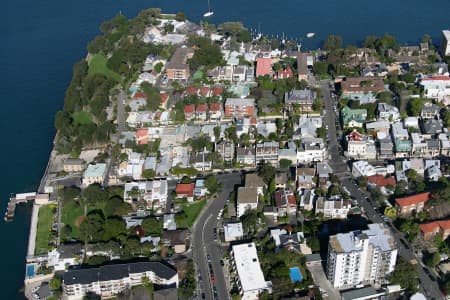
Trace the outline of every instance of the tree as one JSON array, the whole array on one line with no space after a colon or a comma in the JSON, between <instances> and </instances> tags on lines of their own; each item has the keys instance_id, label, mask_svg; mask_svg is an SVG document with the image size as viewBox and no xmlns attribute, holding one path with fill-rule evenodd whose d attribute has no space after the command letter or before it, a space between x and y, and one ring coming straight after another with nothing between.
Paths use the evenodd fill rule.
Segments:
<instances>
[{"instance_id":1,"label":"tree","mask_svg":"<svg viewBox=\"0 0 450 300\"><path fill-rule=\"evenodd\" d=\"M412 98L414 99L410 99L407 105L408 112L412 115L414 116L418 116L420 113L422 109L423 105L423 100L419 98Z\"/></svg>"},{"instance_id":2,"label":"tree","mask_svg":"<svg viewBox=\"0 0 450 300\"><path fill-rule=\"evenodd\" d=\"M280 167L281 169L285 169L285 170L289 168L292 165L292 161L287 159L282 159L279 161Z\"/></svg>"},{"instance_id":3,"label":"tree","mask_svg":"<svg viewBox=\"0 0 450 300\"><path fill-rule=\"evenodd\" d=\"M183 299L191 299L194 293L196 287L195 274L194 264L192 260L189 260L186 265L184 276L181 280L180 284L177 290L178 290L178 295Z\"/></svg>"},{"instance_id":4,"label":"tree","mask_svg":"<svg viewBox=\"0 0 450 300\"><path fill-rule=\"evenodd\" d=\"M121 218L115 217L111 217L106 220L104 227L104 236L103 240L107 241L111 239L116 239L122 235L126 235L126 226L125 221Z\"/></svg>"},{"instance_id":5,"label":"tree","mask_svg":"<svg viewBox=\"0 0 450 300\"><path fill-rule=\"evenodd\" d=\"M328 68L328 64L325 62L318 61L314 63L313 67L313 71L314 75L323 75L327 74Z\"/></svg>"},{"instance_id":6,"label":"tree","mask_svg":"<svg viewBox=\"0 0 450 300\"><path fill-rule=\"evenodd\" d=\"M213 130L216 143L217 142L218 142L220 138L221 134L221 127L219 126L215 126Z\"/></svg>"},{"instance_id":7,"label":"tree","mask_svg":"<svg viewBox=\"0 0 450 300\"><path fill-rule=\"evenodd\" d=\"M208 190L209 194L212 194L210 195L217 193L221 187L221 184L218 182L216 177L212 175L211 175L207 177L205 181L205 186Z\"/></svg>"},{"instance_id":8,"label":"tree","mask_svg":"<svg viewBox=\"0 0 450 300\"><path fill-rule=\"evenodd\" d=\"M267 184L269 184L272 179L275 175L275 167L272 166L269 162L263 161L263 163L259 166L258 171L258 175L263 178L264 182Z\"/></svg>"},{"instance_id":9,"label":"tree","mask_svg":"<svg viewBox=\"0 0 450 300\"><path fill-rule=\"evenodd\" d=\"M192 42L198 47L194 54L192 58L187 61L189 65L192 70L197 70L201 66L208 68L212 68L219 65L223 64L223 57L219 46L207 38L200 37L196 37L195 41Z\"/></svg>"},{"instance_id":10,"label":"tree","mask_svg":"<svg viewBox=\"0 0 450 300\"><path fill-rule=\"evenodd\" d=\"M83 198L88 202L86 203L93 204L99 202L103 202L107 200L108 198L108 194L99 184L95 183L90 185L83 190L82 194Z\"/></svg>"},{"instance_id":11,"label":"tree","mask_svg":"<svg viewBox=\"0 0 450 300\"><path fill-rule=\"evenodd\" d=\"M160 62L156 64L153 69L157 74L161 73L162 69L164 65Z\"/></svg>"},{"instance_id":12,"label":"tree","mask_svg":"<svg viewBox=\"0 0 450 300\"><path fill-rule=\"evenodd\" d=\"M236 36L243 31L245 31L246 30L242 22L225 22L225 23L219 24L218 27L218 31L222 33L227 35Z\"/></svg>"},{"instance_id":13,"label":"tree","mask_svg":"<svg viewBox=\"0 0 450 300\"><path fill-rule=\"evenodd\" d=\"M179 22L183 22L186 21L186 16L184 12L177 12L175 16L175 20Z\"/></svg>"},{"instance_id":14,"label":"tree","mask_svg":"<svg viewBox=\"0 0 450 300\"><path fill-rule=\"evenodd\" d=\"M319 112L322 110L323 106L323 102L320 98L316 98L313 103L312 108L314 111Z\"/></svg>"},{"instance_id":15,"label":"tree","mask_svg":"<svg viewBox=\"0 0 450 300\"><path fill-rule=\"evenodd\" d=\"M325 50L331 52L342 48L342 38L341 36L333 35L329 35L323 46Z\"/></svg>"},{"instance_id":16,"label":"tree","mask_svg":"<svg viewBox=\"0 0 450 300\"><path fill-rule=\"evenodd\" d=\"M269 194L273 194L274 193L276 189L276 185L275 178L272 178L269 184L269 190L268 188Z\"/></svg>"},{"instance_id":17,"label":"tree","mask_svg":"<svg viewBox=\"0 0 450 300\"><path fill-rule=\"evenodd\" d=\"M147 96L147 109L151 110L152 111L156 111L159 107L161 103L160 92L158 89L147 82L143 82L140 87Z\"/></svg>"},{"instance_id":18,"label":"tree","mask_svg":"<svg viewBox=\"0 0 450 300\"><path fill-rule=\"evenodd\" d=\"M417 291L418 281L418 273L416 268L411 264L400 257L398 257L396 266L395 267L394 272L390 275L390 279L391 283L395 284L399 284L403 288L404 288L413 293Z\"/></svg>"},{"instance_id":19,"label":"tree","mask_svg":"<svg viewBox=\"0 0 450 300\"><path fill-rule=\"evenodd\" d=\"M164 32L168 33L172 33L174 29L174 25L170 22L166 22L168 23L165 23L163 28L164 30Z\"/></svg>"},{"instance_id":20,"label":"tree","mask_svg":"<svg viewBox=\"0 0 450 300\"><path fill-rule=\"evenodd\" d=\"M161 236L162 231L163 229L163 225L161 221L153 217L148 217L144 219L141 225L141 226L144 231L146 235L150 235Z\"/></svg>"},{"instance_id":21,"label":"tree","mask_svg":"<svg viewBox=\"0 0 450 300\"><path fill-rule=\"evenodd\" d=\"M424 257L424 262L427 266L431 268L435 268L439 263L441 259L440 254L437 252L433 252L435 253L427 253Z\"/></svg>"},{"instance_id":22,"label":"tree","mask_svg":"<svg viewBox=\"0 0 450 300\"><path fill-rule=\"evenodd\" d=\"M386 207L384 211L384 215L392 220L395 220L397 217L397 209L396 211L395 207Z\"/></svg>"},{"instance_id":23,"label":"tree","mask_svg":"<svg viewBox=\"0 0 450 300\"><path fill-rule=\"evenodd\" d=\"M101 241L104 235L104 228L105 222L103 214L97 211L95 211L89 214L82 222L79 227L80 237L85 243Z\"/></svg>"},{"instance_id":24,"label":"tree","mask_svg":"<svg viewBox=\"0 0 450 300\"><path fill-rule=\"evenodd\" d=\"M61 279L62 278L54 276L56 277L54 277L50 280L49 285L52 290L60 290L61 288Z\"/></svg>"}]
</instances>

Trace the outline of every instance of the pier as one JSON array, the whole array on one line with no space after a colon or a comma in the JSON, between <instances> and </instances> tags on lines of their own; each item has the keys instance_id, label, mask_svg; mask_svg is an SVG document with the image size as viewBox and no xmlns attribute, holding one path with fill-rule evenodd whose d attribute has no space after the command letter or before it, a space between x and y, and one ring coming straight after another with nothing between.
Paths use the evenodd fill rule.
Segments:
<instances>
[{"instance_id":1,"label":"pier","mask_svg":"<svg viewBox=\"0 0 450 300\"><path fill-rule=\"evenodd\" d=\"M11 194L9 200L7 207L7 210L5 214L4 220L7 221L12 221L14 217L17 204L23 203L27 203L29 201L34 201L36 197L37 193L35 192L28 192L30 193Z\"/></svg>"}]
</instances>

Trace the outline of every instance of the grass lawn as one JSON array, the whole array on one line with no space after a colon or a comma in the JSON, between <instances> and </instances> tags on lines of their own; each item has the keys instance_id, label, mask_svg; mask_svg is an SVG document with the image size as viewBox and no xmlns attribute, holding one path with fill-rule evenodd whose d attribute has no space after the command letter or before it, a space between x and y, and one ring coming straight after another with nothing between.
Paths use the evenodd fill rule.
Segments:
<instances>
[{"instance_id":1,"label":"grass lawn","mask_svg":"<svg viewBox=\"0 0 450 300\"><path fill-rule=\"evenodd\" d=\"M88 112L82 111L78 112L73 113L72 118L73 118L75 123L80 125L84 125L92 123L91 116Z\"/></svg>"},{"instance_id":2,"label":"grass lawn","mask_svg":"<svg viewBox=\"0 0 450 300\"><path fill-rule=\"evenodd\" d=\"M96 54L94 55L93 55L89 62L89 66L88 75L98 74L102 74L109 78L111 78L120 83L121 79L120 75L115 72L111 70L107 67L107 58L101 54Z\"/></svg>"},{"instance_id":3,"label":"grass lawn","mask_svg":"<svg viewBox=\"0 0 450 300\"><path fill-rule=\"evenodd\" d=\"M178 219L176 217L177 227L182 228L190 228L193 224L199 214L206 203L206 200L201 200L195 202L191 204L187 203L182 204L182 208L183 212Z\"/></svg>"},{"instance_id":4,"label":"grass lawn","mask_svg":"<svg viewBox=\"0 0 450 300\"><path fill-rule=\"evenodd\" d=\"M69 237L65 235L63 229L62 235L62 239L77 238L79 237L79 232L78 230L80 221L81 221L83 214L83 208L77 203L73 201L62 205L61 216L61 221L64 225L68 225L72 227L72 232Z\"/></svg>"},{"instance_id":5,"label":"grass lawn","mask_svg":"<svg viewBox=\"0 0 450 300\"><path fill-rule=\"evenodd\" d=\"M36 240L35 249L35 254L39 255L47 252L52 248L49 245L53 237L53 234L51 230L56 209L55 205L47 205L39 207L38 219Z\"/></svg>"}]
</instances>

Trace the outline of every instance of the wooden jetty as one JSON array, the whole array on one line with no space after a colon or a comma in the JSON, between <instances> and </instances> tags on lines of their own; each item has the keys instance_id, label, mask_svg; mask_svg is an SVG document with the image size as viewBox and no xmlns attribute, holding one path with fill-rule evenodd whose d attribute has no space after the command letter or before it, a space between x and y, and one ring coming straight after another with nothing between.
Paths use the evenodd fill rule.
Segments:
<instances>
[{"instance_id":1,"label":"wooden jetty","mask_svg":"<svg viewBox=\"0 0 450 300\"><path fill-rule=\"evenodd\" d=\"M29 201L31 201L35 199L37 194L36 192L28 192L30 193L11 194L9 200L7 207L7 211L5 213L4 220L7 221L12 221L14 217L15 213L16 205L21 203L25 203Z\"/></svg>"}]
</instances>

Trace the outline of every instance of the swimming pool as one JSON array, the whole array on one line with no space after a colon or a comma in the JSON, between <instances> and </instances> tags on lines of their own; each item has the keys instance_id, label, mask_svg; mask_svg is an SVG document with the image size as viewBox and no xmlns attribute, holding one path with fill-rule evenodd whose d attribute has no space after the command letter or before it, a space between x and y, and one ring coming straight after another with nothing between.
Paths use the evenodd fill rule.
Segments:
<instances>
[{"instance_id":1,"label":"swimming pool","mask_svg":"<svg viewBox=\"0 0 450 300\"><path fill-rule=\"evenodd\" d=\"M26 267L26 277L29 278L34 277L35 275L35 265L33 264L27 264Z\"/></svg>"},{"instance_id":2,"label":"swimming pool","mask_svg":"<svg viewBox=\"0 0 450 300\"><path fill-rule=\"evenodd\" d=\"M290 275L291 281L295 283L296 282L302 282L303 278L300 269L297 267L294 267L290 268Z\"/></svg>"}]
</instances>

